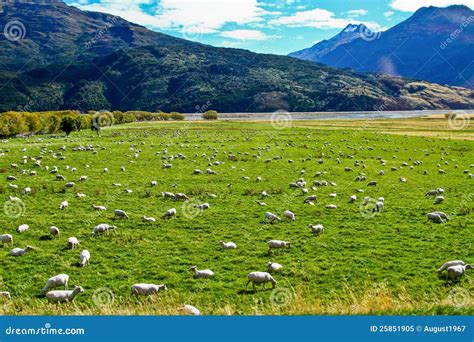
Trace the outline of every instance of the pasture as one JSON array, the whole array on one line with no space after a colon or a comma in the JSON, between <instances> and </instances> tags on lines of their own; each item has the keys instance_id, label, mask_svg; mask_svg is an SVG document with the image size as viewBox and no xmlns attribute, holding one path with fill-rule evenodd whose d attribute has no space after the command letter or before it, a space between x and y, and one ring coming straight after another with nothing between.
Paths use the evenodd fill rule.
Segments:
<instances>
[{"instance_id":1,"label":"pasture","mask_svg":"<svg viewBox=\"0 0 474 342\"><path fill-rule=\"evenodd\" d=\"M461 131L442 129L444 139L417 129L415 125L398 120L410 129L410 136L389 132L395 124L385 125L382 133L356 122L350 124L293 122L293 127L274 127L269 123L204 122L182 123L137 123L105 128L100 137L89 131L73 133L70 138L49 135L10 139L0 143L0 234L13 234L13 245L0 245L0 291L10 291L12 300L0 299L1 313L17 315L32 314L181 314L183 304L195 305L203 314L244 315L267 314L283 315L308 314L473 314L474 271L469 271L456 283L435 272L445 261L458 259L474 263L474 220L473 216L474 170L474 140L464 138L472 135L472 125ZM81 285L85 290L72 303L52 304L38 294L48 278L61 273L69 274L71 285ZM269 260L283 265L281 272L272 274L278 285L246 291L247 275L253 271L266 271ZM168 290L149 297L130 295L130 286L136 283L166 284ZM380 214L361 204L366 195L372 199L384 197L385 203ZM194 265L199 269L211 269L215 274L211 279L195 279L189 269ZM444 211L451 219L444 223L428 222L426 214L434 211ZM267 241L277 239L291 242L291 248L269 252ZM425 197L426 191L443 187L445 202L436 205L433 197ZM92 236L92 228L101 223L117 225L110 233ZM90 266L78 267L79 254L84 248L91 252ZM161 192L186 193L189 202L163 198ZM10 248L32 246L33 250L19 257L9 256ZM288 185L304 177L308 193ZM314 236L308 224L324 224L324 233ZM81 243L77 249L67 249L67 238L75 236ZM264 216L267 211L280 216L281 222L267 223ZM236 242L237 249L222 250L220 240ZM130 219L114 219L114 209L124 209ZM176 208L177 215L167 220L160 217L170 208ZM50 226L58 226L61 236L52 238L49 233ZM50 172L55 165L65 181L58 180ZM308 195L318 195L313 205L303 202ZM294 222L284 217L285 209L296 214ZM28 223L29 230L18 234L16 227ZM106 211L93 211L92 204L106 206ZM210 209L202 210L194 206L209 202ZM156 222L143 222L142 215L156 218ZM328 186L313 185L314 181L328 181ZM18 196L21 201L13 204L8 196ZM58 209L63 200L70 205L64 210ZM357 196L355 203L347 203L352 194ZM31 187L31 194L22 193L25 187ZM377 186L367 186L368 181L377 181ZM72 188L64 187L67 182L75 182ZM41 159L40 167L30 158ZM363 173L367 180L355 181ZM203 174L194 174L195 169L203 170ZM87 180L79 182L80 176L87 176ZM326 209L332 203L337 209ZM205 173L211 168L216 174Z\"/></svg>"}]
</instances>

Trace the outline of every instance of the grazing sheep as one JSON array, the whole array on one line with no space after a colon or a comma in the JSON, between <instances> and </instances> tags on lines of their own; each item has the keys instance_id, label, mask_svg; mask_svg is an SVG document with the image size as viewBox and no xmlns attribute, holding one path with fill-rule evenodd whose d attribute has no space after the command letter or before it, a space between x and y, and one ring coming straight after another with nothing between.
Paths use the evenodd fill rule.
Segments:
<instances>
[{"instance_id":1,"label":"grazing sheep","mask_svg":"<svg viewBox=\"0 0 474 342\"><path fill-rule=\"evenodd\" d=\"M198 270L197 267L198 266L193 266L189 269L194 273L194 278L202 278L206 279L211 278L214 274L214 272L209 269L202 270Z\"/></svg>"},{"instance_id":2,"label":"grazing sheep","mask_svg":"<svg viewBox=\"0 0 474 342\"><path fill-rule=\"evenodd\" d=\"M181 200L188 201L189 199L189 198L186 194L182 193L176 193L175 195L175 199L177 200Z\"/></svg>"},{"instance_id":3,"label":"grazing sheep","mask_svg":"<svg viewBox=\"0 0 474 342\"><path fill-rule=\"evenodd\" d=\"M105 222L94 227L93 230L92 234L94 235L98 235L96 234L107 232L112 229L116 229L117 227L113 225L106 224Z\"/></svg>"},{"instance_id":4,"label":"grazing sheep","mask_svg":"<svg viewBox=\"0 0 474 342\"><path fill-rule=\"evenodd\" d=\"M129 219L129 217L125 211L117 209L118 210L114 210L114 218L122 218Z\"/></svg>"},{"instance_id":5,"label":"grazing sheep","mask_svg":"<svg viewBox=\"0 0 474 342\"><path fill-rule=\"evenodd\" d=\"M470 265L471 264L468 264L464 265L457 265L451 266L446 269L447 271L448 276L452 281L456 281L460 279L464 274L466 270L470 269L474 269L474 266Z\"/></svg>"},{"instance_id":6,"label":"grazing sheep","mask_svg":"<svg viewBox=\"0 0 474 342\"><path fill-rule=\"evenodd\" d=\"M19 226L16 230L17 232L21 233L26 231L29 230L29 225L27 224L23 224Z\"/></svg>"},{"instance_id":7,"label":"grazing sheep","mask_svg":"<svg viewBox=\"0 0 474 342\"><path fill-rule=\"evenodd\" d=\"M194 205L194 207L199 209L201 210L205 210L209 208L210 206L210 204L208 203L202 203L204 204L196 205L198 204Z\"/></svg>"},{"instance_id":8,"label":"grazing sheep","mask_svg":"<svg viewBox=\"0 0 474 342\"><path fill-rule=\"evenodd\" d=\"M172 208L168 210L163 214L162 218L170 218L176 215L176 209L174 208Z\"/></svg>"},{"instance_id":9,"label":"grazing sheep","mask_svg":"<svg viewBox=\"0 0 474 342\"><path fill-rule=\"evenodd\" d=\"M59 209L61 210L65 210L64 209L68 208L69 204L68 201L64 201L59 205Z\"/></svg>"},{"instance_id":10,"label":"grazing sheep","mask_svg":"<svg viewBox=\"0 0 474 342\"><path fill-rule=\"evenodd\" d=\"M66 290L68 289L68 285L69 277L67 274L60 274L49 278L44 287L41 291L43 293L48 291L49 289L54 288L60 286L64 286L65 291Z\"/></svg>"},{"instance_id":11,"label":"grazing sheep","mask_svg":"<svg viewBox=\"0 0 474 342\"><path fill-rule=\"evenodd\" d=\"M308 227L312 230L311 231L314 235L318 235L324 232L324 226L321 224L314 225L310 224L309 225Z\"/></svg>"},{"instance_id":12,"label":"grazing sheep","mask_svg":"<svg viewBox=\"0 0 474 342\"><path fill-rule=\"evenodd\" d=\"M220 241L219 243L222 247L224 249L233 249L237 248L237 245L233 242L228 242Z\"/></svg>"},{"instance_id":13,"label":"grazing sheep","mask_svg":"<svg viewBox=\"0 0 474 342\"><path fill-rule=\"evenodd\" d=\"M71 291L72 290L51 291L47 293L46 292L46 296L50 302L72 302L77 295L84 292L84 291L83 287L77 286Z\"/></svg>"},{"instance_id":14,"label":"grazing sheep","mask_svg":"<svg viewBox=\"0 0 474 342\"><path fill-rule=\"evenodd\" d=\"M4 244L8 243L12 245L13 243L13 236L10 234L2 234L4 235L0 235L0 242Z\"/></svg>"},{"instance_id":15,"label":"grazing sheep","mask_svg":"<svg viewBox=\"0 0 474 342\"><path fill-rule=\"evenodd\" d=\"M435 190L430 190L425 193L425 197L434 196L438 194L438 193L437 189L433 189Z\"/></svg>"},{"instance_id":16,"label":"grazing sheep","mask_svg":"<svg viewBox=\"0 0 474 342\"><path fill-rule=\"evenodd\" d=\"M348 202L349 203L353 203L357 200L357 196L355 195L353 195L349 197Z\"/></svg>"},{"instance_id":17,"label":"grazing sheep","mask_svg":"<svg viewBox=\"0 0 474 342\"><path fill-rule=\"evenodd\" d=\"M186 314L190 315L194 315L198 316L201 315L201 312L195 307L191 305L186 305L188 304L184 305L182 309Z\"/></svg>"},{"instance_id":18,"label":"grazing sheep","mask_svg":"<svg viewBox=\"0 0 474 342\"><path fill-rule=\"evenodd\" d=\"M151 187L156 187L158 185L157 181L151 181L150 183Z\"/></svg>"},{"instance_id":19,"label":"grazing sheep","mask_svg":"<svg viewBox=\"0 0 474 342\"><path fill-rule=\"evenodd\" d=\"M31 194L32 191L30 187L26 187L25 189L24 187L24 194Z\"/></svg>"},{"instance_id":20,"label":"grazing sheep","mask_svg":"<svg viewBox=\"0 0 474 342\"><path fill-rule=\"evenodd\" d=\"M176 199L176 197L174 193L170 192L163 192L161 193L162 197L166 198L175 199Z\"/></svg>"},{"instance_id":21,"label":"grazing sheep","mask_svg":"<svg viewBox=\"0 0 474 342\"><path fill-rule=\"evenodd\" d=\"M337 206L334 204L329 204L324 207L327 209L337 209Z\"/></svg>"},{"instance_id":22,"label":"grazing sheep","mask_svg":"<svg viewBox=\"0 0 474 342\"><path fill-rule=\"evenodd\" d=\"M304 203L309 203L317 200L317 196L315 195L311 195L307 197L306 197L304 201Z\"/></svg>"},{"instance_id":23,"label":"grazing sheep","mask_svg":"<svg viewBox=\"0 0 474 342\"><path fill-rule=\"evenodd\" d=\"M81 182L85 181L89 178L86 176L80 176L79 180L77 181Z\"/></svg>"},{"instance_id":24,"label":"grazing sheep","mask_svg":"<svg viewBox=\"0 0 474 342\"><path fill-rule=\"evenodd\" d=\"M435 204L439 204L443 202L444 200L444 196L437 196L435 199Z\"/></svg>"},{"instance_id":25,"label":"grazing sheep","mask_svg":"<svg viewBox=\"0 0 474 342\"><path fill-rule=\"evenodd\" d=\"M452 266L465 265L465 262L461 260L454 260L446 262L436 271L439 273L441 273L448 268Z\"/></svg>"},{"instance_id":26,"label":"grazing sheep","mask_svg":"<svg viewBox=\"0 0 474 342\"><path fill-rule=\"evenodd\" d=\"M284 211L284 216L293 221L295 221L295 214L293 212L286 210L288 211Z\"/></svg>"},{"instance_id":27,"label":"grazing sheep","mask_svg":"<svg viewBox=\"0 0 474 342\"><path fill-rule=\"evenodd\" d=\"M50 234L54 237L54 236L58 236L58 237L60 236L60 232L59 228L55 227L56 226L51 226L49 229Z\"/></svg>"},{"instance_id":28,"label":"grazing sheep","mask_svg":"<svg viewBox=\"0 0 474 342\"><path fill-rule=\"evenodd\" d=\"M246 285L246 290L248 289L248 285L251 283L254 290L255 291L255 287L256 283L258 285L262 284L264 289L266 283L271 282L273 288L276 286L277 282L271 275L270 273L266 272L260 272L256 271L258 272L253 272L249 273L248 277L248 281Z\"/></svg>"},{"instance_id":29,"label":"grazing sheep","mask_svg":"<svg viewBox=\"0 0 474 342\"><path fill-rule=\"evenodd\" d=\"M156 222L156 219L152 217L148 217L144 215L142 217L142 221L145 222Z\"/></svg>"},{"instance_id":30,"label":"grazing sheep","mask_svg":"<svg viewBox=\"0 0 474 342\"><path fill-rule=\"evenodd\" d=\"M5 291L1 291L0 294L0 298L4 298L8 300L11 300L11 296L9 292Z\"/></svg>"},{"instance_id":31,"label":"grazing sheep","mask_svg":"<svg viewBox=\"0 0 474 342\"><path fill-rule=\"evenodd\" d=\"M73 182L69 182L65 184L64 187L67 188L71 188L75 186L75 183Z\"/></svg>"},{"instance_id":32,"label":"grazing sheep","mask_svg":"<svg viewBox=\"0 0 474 342\"><path fill-rule=\"evenodd\" d=\"M79 198L84 198L87 196L83 193L76 193L76 197Z\"/></svg>"},{"instance_id":33,"label":"grazing sheep","mask_svg":"<svg viewBox=\"0 0 474 342\"><path fill-rule=\"evenodd\" d=\"M268 222L273 223L275 221L281 221L281 219L277 216L274 214L270 212L266 212L265 215L265 221L270 221Z\"/></svg>"},{"instance_id":34,"label":"grazing sheep","mask_svg":"<svg viewBox=\"0 0 474 342\"><path fill-rule=\"evenodd\" d=\"M271 240L267 242L268 245L270 250L273 249L290 248L290 242L279 240Z\"/></svg>"},{"instance_id":35,"label":"grazing sheep","mask_svg":"<svg viewBox=\"0 0 474 342\"><path fill-rule=\"evenodd\" d=\"M261 206L266 206L268 205L264 202L262 202L258 200L255 202Z\"/></svg>"},{"instance_id":36,"label":"grazing sheep","mask_svg":"<svg viewBox=\"0 0 474 342\"><path fill-rule=\"evenodd\" d=\"M34 249L32 248L34 247L28 246L24 249L20 248L15 248L10 251L10 255L13 256L18 257L16 256L21 256Z\"/></svg>"},{"instance_id":37,"label":"grazing sheep","mask_svg":"<svg viewBox=\"0 0 474 342\"><path fill-rule=\"evenodd\" d=\"M371 181L366 185L369 186L376 186L377 185L377 181Z\"/></svg>"},{"instance_id":38,"label":"grazing sheep","mask_svg":"<svg viewBox=\"0 0 474 342\"><path fill-rule=\"evenodd\" d=\"M444 223L444 222L449 220L448 216L445 213L436 211L436 212L429 213L427 214L428 220L429 220L436 223Z\"/></svg>"},{"instance_id":39,"label":"grazing sheep","mask_svg":"<svg viewBox=\"0 0 474 342\"><path fill-rule=\"evenodd\" d=\"M152 295L157 293L161 291L165 291L168 290L166 286L167 285L162 284L158 285L154 284L139 283L131 286L131 294L134 295Z\"/></svg>"},{"instance_id":40,"label":"grazing sheep","mask_svg":"<svg viewBox=\"0 0 474 342\"><path fill-rule=\"evenodd\" d=\"M284 267L281 264L269 261L267 264L267 268L269 273L275 272L279 272Z\"/></svg>"},{"instance_id":41,"label":"grazing sheep","mask_svg":"<svg viewBox=\"0 0 474 342\"><path fill-rule=\"evenodd\" d=\"M93 204L92 206L94 210L102 211L106 211L107 210L105 206L95 205Z\"/></svg>"},{"instance_id":42,"label":"grazing sheep","mask_svg":"<svg viewBox=\"0 0 474 342\"><path fill-rule=\"evenodd\" d=\"M85 267L86 264L90 265L90 252L87 250L83 250L80 254L80 261L79 263L80 267Z\"/></svg>"},{"instance_id":43,"label":"grazing sheep","mask_svg":"<svg viewBox=\"0 0 474 342\"><path fill-rule=\"evenodd\" d=\"M78 247L79 245L79 240L75 237L70 237L70 239L69 237L67 241L68 243L68 248L70 249L74 249Z\"/></svg>"}]
</instances>

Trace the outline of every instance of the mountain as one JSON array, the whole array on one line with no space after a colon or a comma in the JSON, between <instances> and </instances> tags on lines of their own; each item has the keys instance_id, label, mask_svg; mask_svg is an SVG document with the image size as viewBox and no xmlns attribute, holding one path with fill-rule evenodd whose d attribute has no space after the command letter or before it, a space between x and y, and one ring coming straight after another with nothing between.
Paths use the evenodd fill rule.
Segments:
<instances>
[{"instance_id":1,"label":"mountain","mask_svg":"<svg viewBox=\"0 0 474 342\"><path fill-rule=\"evenodd\" d=\"M411 17L390 29L370 37L355 39L339 45L334 49L326 49L323 41L310 49L316 52L295 53L290 55L300 58L307 59L340 68L349 68L360 71L380 72L443 84L474 88L474 65L473 61L474 51L474 11L465 6L456 5L444 8L432 7L424 7L415 12Z\"/></svg>"},{"instance_id":2,"label":"mountain","mask_svg":"<svg viewBox=\"0 0 474 342\"><path fill-rule=\"evenodd\" d=\"M26 2L6 2L1 6L0 25L6 27L13 22L24 27L23 33L13 37L6 35L0 40L0 111L15 110L35 111L64 109L97 110L103 109L193 112L204 106L224 112L274 111L280 109L291 111L324 111L474 108L474 95L472 90L453 87L446 87L379 74L362 73L334 68L289 57L254 53L240 49L218 48L192 42L155 32L110 15L83 11L56 1L30 0Z\"/></svg>"},{"instance_id":3,"label":"mountain","mask_svg":"<svg viewBox=\"0 0 474 342\"><path fill-rule=\"evenodd\" d=\"M360 38L362 33L367 31L369 29L363 24L349 24L338 34L330 39L321 41L309 48L294 52L289 54L289 56L305 60L314 61L319 61L326 55L333 51L338 47L342 45L347 44L351 42L356 39Z\"/></svg>"}]
</instances>

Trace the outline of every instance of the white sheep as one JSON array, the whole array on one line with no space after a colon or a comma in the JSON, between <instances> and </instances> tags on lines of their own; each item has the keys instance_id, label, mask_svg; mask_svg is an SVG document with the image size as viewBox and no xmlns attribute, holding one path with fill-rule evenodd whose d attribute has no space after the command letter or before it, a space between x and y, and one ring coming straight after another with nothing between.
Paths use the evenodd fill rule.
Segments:
<instances>
[{"instance_id":1,"label":"white sheep","mask_svg":"<svg viewBox=\"0 0 474 342\"><path fill-rule=\"evenodd\" d=\"M324 226L321 224L314 225L310 224L309 225L308 227L312 230L311 231L314 235L318 235L324 232Z\"/></svg>"},{"instance_id":2,"label":"white sheep","mask_svg":"<svg viewBox=\"0 0 474 342\"><path fill-rule=\"evenodd\" d=\"M32 191L30 187L26 187L25 189L24 187L24 194L31 194Z\"/></svg>"},{"instance_id":3,"label":"white sheep","mask_svg":"<svg viewBox=\"0 0 474 342\"><path fill-rule=\"evenodd\" d=\"M357 196L355 195L353 195L349 197L348 202L349 203L353 203L357 200Z\"/></svg>"},{"instance_id":4,"label":"white sheep","mask_svg":"<svg viewBox=\"0 0 474 342\"><path fill-rule=\"evenodd\" d=\"M76 197L79 198L84 198L87 196L83 193L76 193Z\"/></svg>"},{"instance_id":5,"label":"white sheep","mask_svg":"<svg viewBox=\"0 0 474 342\"><path fill-rule=\"evenodd\" d=\"M435 204L439 204L443 202L444 200L444 196L437 196L435 199Z\"/></svg>"},{"instance_id":6,"label":"white sheep","mask_svg":"<svg viewBox=\"0 0 474 342\"><path fill-rule=\"evenodd\" d=\"M65 210L64 209L68 208L69 204L68 201L64 201L59 205L59 209L61 210Z\"/></svg>"},{"instance_id":7,"label":"white sheep","mask_svg":"<svg viewBox=\"0 0 474 342\"><path fill-rule=\"evenodd\" d=\"M138 283L131 286L131 291L132 295L150 295L155 294L161 291L166 291L167 289L166 285L162 284L157 285L155 284Z\"/></svg>"},{"instance_id":8,"label":"white sheep","mask_svg":"<svg viewBox=\"0 0 474 342\"><path fill-rule=\"evenodd\" d=\"M13 236L10 234L2 234L4 235L0 235L0 242L4 244L8 243L12 245L13 243Z\"/></svg>"},{"instance_id":9,"label":"white sheep","mask_svg":"<svg viewBox=\"0 0 474 342\"><path fill-rule=\"evenodd\" d=\"M16 231L20 233L24 232L28 230L29 230L29 225L27 224L23 224L19 226Z\"/></svg>"},{"instance_id":10,"label":"white sheep","mask_svg":"<svg viewBox=\"0 0 474 342\"><path fill-rule=\"evenodd\" d=\"M454 266L461 265L465 265L465 262L461 260L453 260L451 261L446 262L436 271L439 273L441 273L449 267Z\"/></svg>"},{"instance_id":11,"label":"white sheep","mask_svg":"<svg viewBox=\"0 0 474 342\"><path fill-rule=\"evenodd\" d=\"M94 235L98 235L96 234L107 232L112 229L116 229L117 227L113 225L106 224L105 222L94 227L93 230L92 234Z\"/></svg>"},{"instance_id":12,"label":"white sheep","mask_svg":"<svg viewBox=\"0 0 474 342\"><path fill-rule=\"evenodd\" d=\"M34 249L32 248L34 247L28 246L24 249L20 248L15 248L10 251L10 255L17 257L17 256L21 256Z\"/></svg>"},{"instance_id":13,"label":"white sheep","mask_svg":"<svg viewBox=\"0 0 474 342\"><path fill-rule=\"evenodd\" d=\"M258 200L255 202L261 206L266 206L268 205L264 202L262 202Z\"/></svg>"},{"instance_id":14,"label":"white sheep","mask_svg":"<svg viewBox=\"0 0 474 342\"><path fill-rule=\"evenodd\" d=\"M435 223L444 223L444 222L449 220L448 216L445 213L436 211L436 212L429 213L427 214L428 220L429 220Z\"/></svg>"},{"instance_id":15,"label":"white sheep","mask_svg":"<svg viewBox=\"0 0 474 342\"><path fill-rule=\"evenodd\" d=\"M142 221L145 222L150 222L148 223L156 222L156 219L152 217L148 217L144 215L142 217Z\"/></svg>"},{"instance_id":16,"label":"white sheep","mask_svg":"<svg viewBox=\"0 0 474 342\"><path fill-rule=\"evenodd\" d=\"M87 250L83 250L80 254L80 261L79 263L80 267L85 267L86 264L90 265L90 252Z\"/></svg>"},{"instance_id":17,"label":"white sheep","mask_svg":"<svg viewBox=\"0 0 474 342\"><path fill-rule=\"evenodd\" d=\"M260 272L256 271L258 272L253 272L249 273L248 277L248 281L246 285L246 290L248 289L248 285L251 283L254 290L255 292L255 287L256 283L258 285L262 284L264 289L266 283L271 282L273 288L276 286L277 282L271 275L270 273L266 272Z\"/></svg>"},{"instance_id":18,"label":"white sheep","mask_svg":"<svg viewBox=\"0 0 474 342\"><path fill-rule=\"evenodd\" d=\"M237 248L237 245L233 242L228 242L220 241L219 243L222 247L224 249L233 249Z\"/></svg>"},{"instance_id":19,"label":"white sheep","mask_svg":"<svg viewBox=\"0 0 474 342\"><path fill-rule=\"evenodd\" d=\"M59 228L55 227L56 226L51 226L49 229L50 234L53 236L58 236L58 237L60 236L60 232Z\"/></svg>"},{"instance_id":20,"label":"white sheep","mask_svg":"<svg viewBox=\"0 0 474 342\"><path fill-rule=\"evenodd\" d=\"M194 315L198 316L201 315L201 312L195 307L191 305L186 305L188 304L184 305L182 309L186 314L190 315Z\"/></svg>"},{"instance_id":21,"label":"white sheep","mask_svg":"<svg viewBox=\"0 0 474 342\"><path fill-rule=\"evenodd\" d=\"M190 269L190 271L194 272L194 277L197 278L202 278L206 279L211 278L214 274L214 272L209 269L202 270L198 270L197 267L198 266L192 266Z\"/></svg>"},{"instance_id":22,"label":"white sheep","mask_svg":"<svg viewBox=\"0 0 474 342\"><path fill-rule=\"evenodd\" d=\"M105 206L95 205L93 204L92 206L94 210L103 211L107 210Z\"/></svg>"},{"instance_id":23,"label":"white sheep","mask_svg":"<svg viewBox=\"0 0 474 342\"><path fill-rule=\"evenodd\" d=\"M270 221L268 222L273 223L275 221L281 221L281 219L276 215L270 212L266 212L265 215L265 221Z\"/></svg>"},{"instance_id":24,"label":"white sheep","mask_svg":"<svg viewBox=\"0 0 474 342\"><path fill-rule=\"evenodd\" d=\"M285 211L284 212L284 216L291 220L295 221L295 214L291 211L287 211L289 210Z\"/></svg>"},{"instance_id":25,"label":"white sheep","mask_svg":"<svg viewBox=\"0 0 474 342\"><path fill-rule=\"evenodd\" d=\"M125 211L118 209L116 210L114 210L114 218L122 218L129 219L129 217Z\"/></svg>"},{"instance_id":26,"label":"white sheep","mask_svg":"<svg viewBox=\"0 0 474 342\"><path fill-rule=\"evenodd\" d=\"M267 268L269 273L275 272L279 272L284 267L281 264L269 261L267 264Z\"/></svg>"},{"instance_id":27,"label":"white sheep","mask_svg":"<svg viewBox=\"0 0 474 342\"><path fill-rule=\"evenodd\" d=\"M176 209L174 208L172 208L168 210L163 214L162 218L170 218L176 215Z\"/></svg>"},{"instance_id":28,"label":"white sheep","mask_svg":"<svg viewBox=\"0 0 474 342\"><path fill-rule=\"evenodd\" d=\"M52 291L46 293L46 296L50 302L72 302L77 295L84 292L83 288L79 286L76 286L73 291L69 290L64 290L58 291L60 290Z\"/></svg>"},{"instance_id":29,"label":"white sheep","mask_svg":"<svg viewBox=\"0 0 474 342\"><path fill-rule=\"evenodd\" d=\"M49 278L45 285L41 291L43 293L48 291L49 289L54 288L60 286L64 286L65 291L66 290L68 289L69 276L66 274L59 274L50 278Z\"/></svg>"},{"instance_id":30,"label":"white sheep","mask_svg":"<svg viewBox=\"0 0 474 342\"><path fill-rule=\"evenodd\" d=\"M279 240L271 240L267 242L268 245L270 250L273 249L290 248L291 245L290 242Z\"/></svg>"},{"instance_id":31,"label":"white sheep","mask_svg":"<svg viewBox=\"0 0 474 342\"><path fill-rule=\"evenodd\" d=\"M69 237L67 241L68 243L68 248L70 249L74 249L78 247L79 245L79 240L75 237L70 237L70 239Z\"/></svg>"},{"instance_id":32,"label":"white sheep","mask_svg":"<svg viewBox=\"0 0 474 342\"><path fill-rule=\"evenodd\" d=\"M154 181L151 181L150 184L151 187L155 187L159 184L158 183L155 179Z\"/></svg>"},{"instance_id":33,"label":"white sheep","mask_svg":"<svg viewBox=\"0 0 474 342\"><path fill-rule=\"evenodd\" d=\"M196 205L198 204L194 205L194 207L199 209L201 210L205 210L209 208L210 206L210 204L208 203L202 203L204 204Z\"/></svg>"},{"instance_id":34,"label":"white sheep","mask_svg":"<svg viewBox=\"0 0 474 342\"><path fill-rule=\"evenodd\" d=\"M449 277L452 281L456 281L463 276L466 270L470 269L474 269L474 266L470 265L471 264L468 264L464 265L459 265L451 266L446 269Z\"/></svg>"},{"instance_id":35,"label":"white sheep","mask_svg":"<svg viewBox=\"0 0 474 342\"><path fill-rule=\"evenodd\" d=\"M324 207L327 209L337 209L337 206L334 204L329 204Z\"/></svg>"}]
</instances>

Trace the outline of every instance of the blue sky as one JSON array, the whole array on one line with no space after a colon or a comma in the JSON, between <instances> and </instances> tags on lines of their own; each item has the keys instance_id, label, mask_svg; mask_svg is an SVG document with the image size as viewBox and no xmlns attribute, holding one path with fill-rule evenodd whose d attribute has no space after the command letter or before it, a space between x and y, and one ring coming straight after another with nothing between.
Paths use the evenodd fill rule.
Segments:
<instances>
[{"instance_id":1,"label":"blue sky","mask_svg":"<svg viewBox=\"0 0 474 342\"><path fill-rule=\"evenodd\" d=\"M332 37L350 23L364 23L373 30L384 30L406 19L419 7L432 5L445 6L452 4L464 4L474 9L474 0L312 0L162 0L65 0L67 4L73 5L82 9L110 13L157 31L183 38L217 46L243 48L257 52L281 54L285 54L314 45L318 41Z\"/></svg>"}]
</instances>

